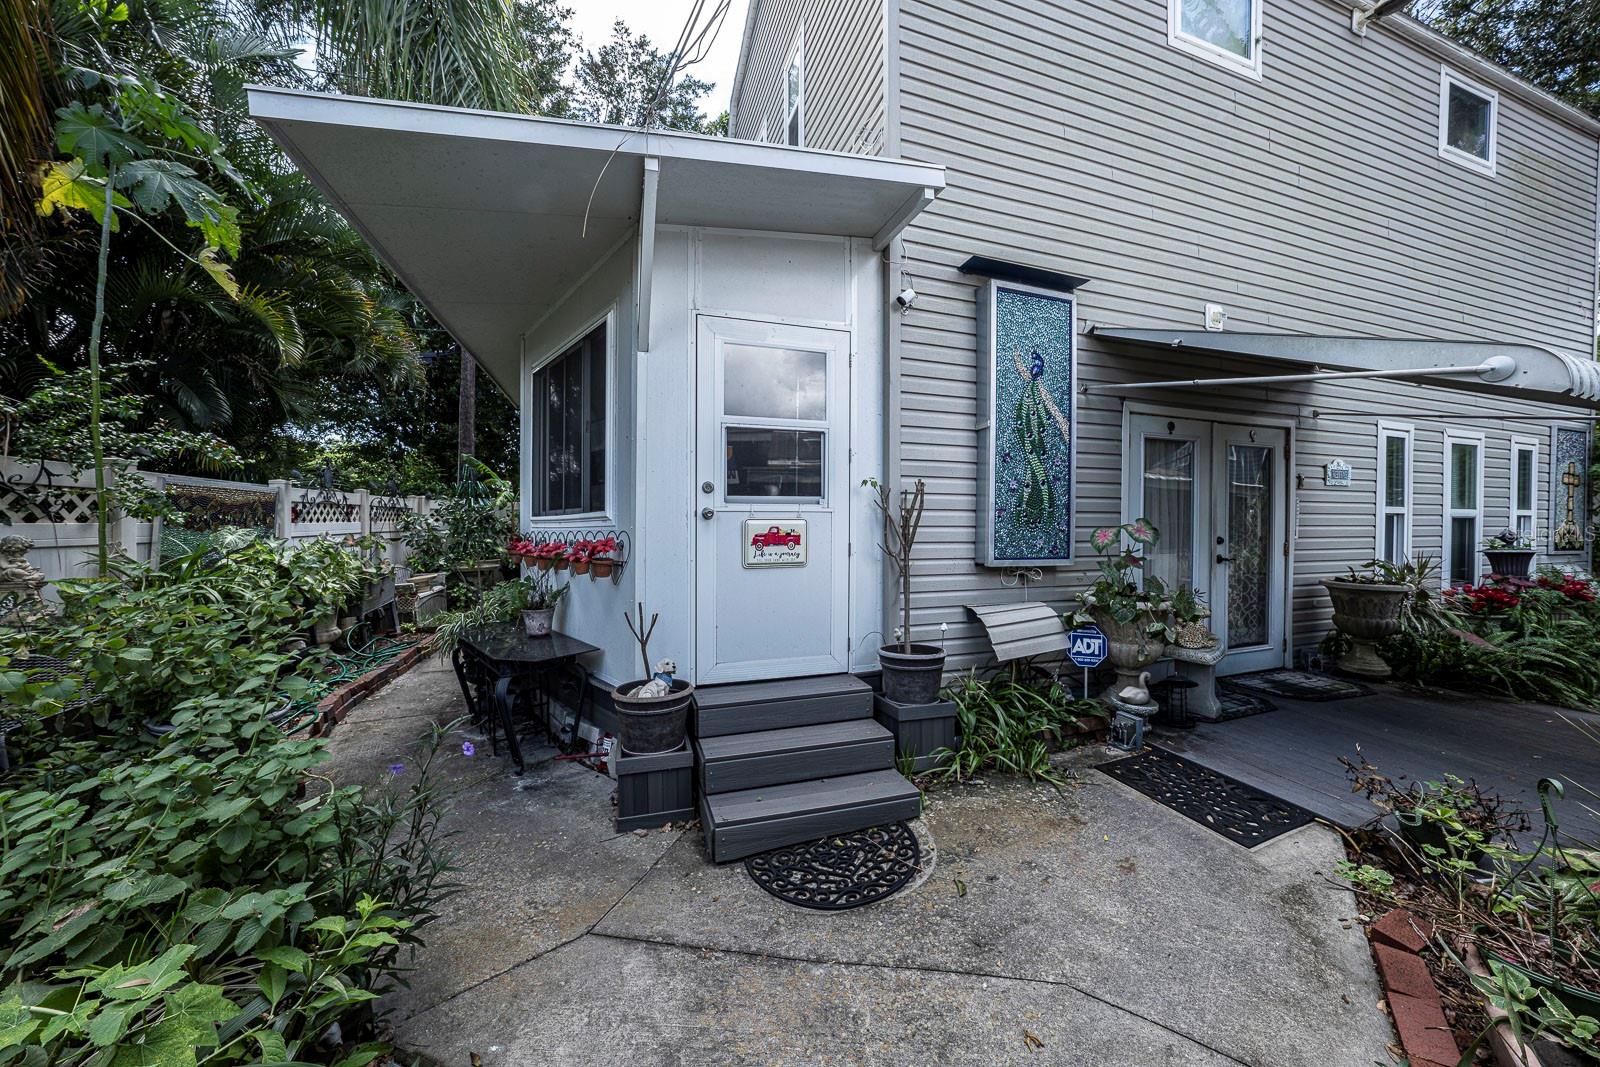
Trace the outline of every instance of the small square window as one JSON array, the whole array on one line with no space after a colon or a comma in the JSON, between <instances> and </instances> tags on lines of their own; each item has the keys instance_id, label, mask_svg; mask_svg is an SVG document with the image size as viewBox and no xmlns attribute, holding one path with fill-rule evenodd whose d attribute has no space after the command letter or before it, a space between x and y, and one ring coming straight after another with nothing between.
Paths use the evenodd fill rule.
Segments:
<instances>
[{"instance_id":1,"label":"small square window","mask_svg":"<svg viewBox=\"0 0 1600 1067\"><path fill-rule=\"evenodd\" d=\"M1233 67L1255 77L1260 77L1261 6L1264 0L1169 0L1169 42L1178 47L1224 66Z\"/></svg>"},{"instance_id":2,"label":"small square window","mask_svg":"<svg viewBox=\"0 0 1600 1067\"><path fill-rule=\"evenodd\" d=\"M1496 166L1497 141L1498 95L1494 92L1472 83L1445 68L1441 77L1439 130L1439 152L1441 156L1493 174Z\"/></svg>"}]
</instances>

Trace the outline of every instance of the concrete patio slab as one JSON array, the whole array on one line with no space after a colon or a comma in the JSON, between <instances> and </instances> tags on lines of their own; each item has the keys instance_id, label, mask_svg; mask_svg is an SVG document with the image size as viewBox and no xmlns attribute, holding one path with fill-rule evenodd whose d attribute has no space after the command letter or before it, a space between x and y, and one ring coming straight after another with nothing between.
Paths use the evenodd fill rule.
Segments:
<instances>
[{"instance_id":1,"label":"concrete patio slab","mask_svg":"<svg viewBox=\"0 0 1600 1067\"><path fill-rule=\"evenodd\" d=\"M1088 768L1103 753L1077 753L1079 780L1062 792L1003 779L934 791L920 825L937 843L936 861L921 883L874 906L836 914L793 908L759 890L740 865L710 866L698 833L614 834L607 779L575 765L551 763L549 749L530 752L529 774L518 780L486 752L449 758L446 774L460 793L451 819L467 888L428 931L412 989L384 1000L399 1043L449 1064L603 1064L1250 1064L1275 1067L1364 1067L1391 1062L1384 1046L1392 1039L1351 896L1325 877L1341 854L1330 830L1310 826L1250 852ZM332 738L335 780L373 780L427 720L448 721L462 712L452 674L430 663L358 707Z\"/></svg>"}]
</instances>

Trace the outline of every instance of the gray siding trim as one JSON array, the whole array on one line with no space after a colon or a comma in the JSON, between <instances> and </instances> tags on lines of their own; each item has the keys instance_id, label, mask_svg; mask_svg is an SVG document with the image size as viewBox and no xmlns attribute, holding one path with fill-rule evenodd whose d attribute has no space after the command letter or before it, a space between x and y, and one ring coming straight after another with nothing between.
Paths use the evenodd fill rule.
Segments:
<instances>
[{"instance_id":1,"label":"gray siding trim","mask_svg":"<svg viewBox=\"0 0 1600 1067\"><path fill-rule=\"evenodd\" d=\"M912 569L916 636L934 639L945 622L952 670L990 661L990 646L965 608L1040 599L1061 610L1091 578L1088 531L1123 519L1123 424L1130 406L1170 406L1216 422L1288 424L1293 450L1283 492L1293 492L1290 640L1303 647L1326 632L1332 610L1318 580L1373 557L1377 547L1378 420L1414 426L1413 551L1438 556L1444 542L1444 428L1459 427L1485 433L1485 532L1508 522L1512 434L1540 440L1537 531L1548 545L1549 423L1572 417L1572 409L1400 382L1339 382L1079 398L1076 527L1080 565L1051 571L1024 593L973 562L978 469L976 289L956 268L971 253L1092 277L1078 293L1080 317L1103 325L1200 328L1204 302L1227 306L1231 329L1386 336L1477 337L1536 343L1579 356L1592 346L1599 159L1596 140L1511 94L1501 97L1500 174L1491 180L1437 157L1438 58L1393 33L1350 34L1347 9L1323 0L1277 0L1266 10L1264 79L1255 83L1167 46L1164 1L1029 4L1021 0L899 0L901 155L947 165L947 190L904 236L906 266L921 297L908 316L892 316L899 341L895 418L902 478L928 481L928 513ZM1079 380L1089 384L1271 372L1262 362L1113 346L1080 335ZM1339 457L1357 469L1350 489L1322 487L1321 466Z\"/></svg>"},{"instance_id":2,"label":"gray siding trim","mask_svg":"<svg viewBox=\"0 0 1600 1067\"><path fill-rule=\"evenodd\" d=\"M882 154L886 139L885 84L885 0L754 0L730 112L730 137L757 139L765 118L770 141L784 140L787 65L797 34L804 30L804 129L806 146L862 154Z\"/></svg>"}]
</instances>

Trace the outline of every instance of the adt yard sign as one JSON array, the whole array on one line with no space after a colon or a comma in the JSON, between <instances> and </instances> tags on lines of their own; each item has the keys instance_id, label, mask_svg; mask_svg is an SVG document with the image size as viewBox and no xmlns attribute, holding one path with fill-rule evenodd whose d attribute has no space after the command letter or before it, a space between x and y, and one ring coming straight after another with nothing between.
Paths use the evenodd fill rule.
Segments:
<instances>
[{"instance_id":1,"label":"adt yard sign","mask_svg":"<svg viewBox=\"0 0 1600 1067\"><path fill-rule=\"evenodd\" d=\"M1076 666L1087 669L1099 666L1105 659L1108 653L1108 645L1106 635L1096 626L1091 625L1071 632L1069 640L1068 656Z\"/></svg>"}]
</instances>

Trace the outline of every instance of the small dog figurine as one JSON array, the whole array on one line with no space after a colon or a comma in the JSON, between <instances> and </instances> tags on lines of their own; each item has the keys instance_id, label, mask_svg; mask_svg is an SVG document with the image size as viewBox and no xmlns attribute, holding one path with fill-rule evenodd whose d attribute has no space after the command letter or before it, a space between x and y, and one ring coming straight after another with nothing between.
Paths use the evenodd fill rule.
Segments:
<instances>
[{"instance_id":1,"label":"small dog figurine","mask_svg":"<svg viewBox=\"0 0 1600 1067\"><path fill-rule=\"evenodd\" d=\"M657 661L652 679L661 681L667 684L669 689L673 682L677 666L674 660L664 658Z\"/></svg>"}]
</instances>

